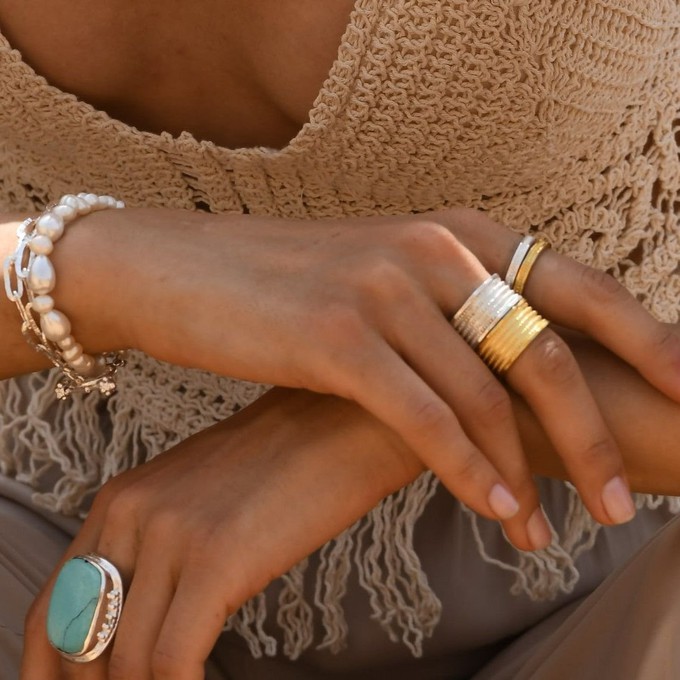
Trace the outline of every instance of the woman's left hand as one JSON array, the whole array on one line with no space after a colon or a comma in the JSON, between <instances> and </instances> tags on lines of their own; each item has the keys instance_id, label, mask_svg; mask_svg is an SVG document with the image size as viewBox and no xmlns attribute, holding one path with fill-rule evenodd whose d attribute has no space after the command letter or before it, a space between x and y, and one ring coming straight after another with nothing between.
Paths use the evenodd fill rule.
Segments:
<instances>
[{"instance_id":1,"label":"woman's left hand","mask_svg":"<svg viewBox=\"0 0 680 680\"><path fill-rule=\"evenodd\" d=\"M383 497L416 478L423 468L394 433L354 404L335 397L294 390L274 389L243 412L185 441L150 462L115 478L101 490L85 523L63 560L92 551L110 560L121 571L127 594L116 636L108 650L96 661L78 664L63 660L46 639L46 612L57 569L32 608L27 623L21 680L203 680L204 664L230 614L269 583L362 516Z\"/></svg>"},{"instance_id":2,"label":"woman's left hand","mask_svg":"<svg viewBox=\"0 0 680 680\"><path fill-rule=\"evenodd\" d=\"M191 438L156 459L109 482L100 493L85 524L63 559L94 551L113 561L123 573L129 592L116 639L101 659L82 665L64 662L46 640L45 627L48 601L57 571L36 601L27 621L22 680L131 680L166 679L197 680L204 677L203 665L229 614L274 579L375 506L380 499L416 478L422 470L419 460L393 432L355 404L336 397L276 388L236 416ZM624 362L582 337L572 347L616 436L621 434L625 464L637 491L680 495L678 458L672 443L679 437L678 405L658 392ZM534 472L568 478L558 455L523 400L515 399L515 409Z\"/></svg>"}]
</instances>

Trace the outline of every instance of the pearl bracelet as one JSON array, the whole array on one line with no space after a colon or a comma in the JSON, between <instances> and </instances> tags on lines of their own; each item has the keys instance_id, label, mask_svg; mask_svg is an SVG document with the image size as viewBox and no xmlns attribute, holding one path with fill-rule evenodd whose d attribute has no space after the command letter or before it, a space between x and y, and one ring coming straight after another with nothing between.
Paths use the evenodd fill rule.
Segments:
<instances>
[{"instance_id":1,"label":"pearl bracelet","mask_svg":"<svg viewBox=\"0 0 680 680\"><path fill-rule=\"evenodd\" d=\"M63 196L58 203L50 205L39 217L26 219L17 230L18 243L14 254L7 257L3 266L5 289L8 298L16 304L22 319L22 334L35 349L45 355L63 374L55 389L58 399L64 399L76 391L90 392L97 388L102 395L108 396L116 390L115 371L125 363L120 353L105 353L95 358L83 352L83 348L71 334L71 324L65 314L54 307L56 301L49 295L56 285L55 270L48 256L52 253L55 243L63 235L65 227L78 217L100 210L125 208L124 203L110 196L83 193Z\"/></svg>"}]
</instances>

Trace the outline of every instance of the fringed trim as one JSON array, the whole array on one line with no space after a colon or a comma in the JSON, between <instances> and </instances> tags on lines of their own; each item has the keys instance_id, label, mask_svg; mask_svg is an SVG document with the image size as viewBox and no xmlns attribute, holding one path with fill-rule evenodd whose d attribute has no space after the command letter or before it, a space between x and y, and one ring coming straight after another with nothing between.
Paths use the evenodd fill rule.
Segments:
<instances>
[{"instance_id":1,"label":"fringed trim","mask_svg":"<svg viewBox=\"0 0 680 680\"><path fill-rule=\"evenodd\" d=\"M394 642L401 640L417 658L421 656L423 639L431 635L441 616L441 603L430 587L413 546L413 528L436 490L438 482L432 473L426 473L412 484L384 501L368 515L367 520L358 533L355 559L359 572L359 581L368 594L373 616ZM364 539L369 541L367 547L363 547Z\"/></svg>"},{"instance_id":2,"label":"fringed trim","mask_svg":"<svg viewBox=\"0 0 680 680\"><path fill-rule=\"evenodd\" d=\"M35 497L40 506L66 514L84 513L83 499L92 494L108 479L148 459L220 418L258 397L262 387L231 386L231 401L227 402L219 388L193 373L193 384L187 376L166 372L162 364L139 361L127 379L122 379L119 392L106 402L79 396L67 403L54 400L55 373L42 373L0 383L0 473L44 490ZM424 474L412 484L384 500L367 515L321 549L315 570L306 559L283 576L274 619L265 593L253 598L229 619L226 628L243 636L255 658L277 654L277 640L268 628L274 620L282 632L282 653L293 661L312 646L338 653L347 646L348 626L343 604L353 572L368 596L372 617L394 642L403 642L417 658L422 655L424 639L431 636L440 618L443 606L429 585L413 545L415 526L439 484L431 473ZM601 528L587 512L574 488L568 484L568 503L561 534L553 530L553 545L536 553L517 553L513 564L502 560L487 552L478 516L464 506L481 559L515 575L511 591L515 595L525 594L533 600L550 600L573 591L580 577L575 561L594 545ZM672 513L680 513L680 499L639 494L636 507L655 510L665 504ZM151 413L149 385L153 385L155 401L163 404ZM160 420L162 414L169 415L175 428ZM51 427L52 422L64 423L62 428ZM150 380L139 380L140 371Z\"/></svg>"},{"instance_id":3,"label":"fringed trim","mask_svg":"<svg viewBox=\"0 0 680 680\"><path fill-rule=\"evenodd\" d=\"M123 471L143 462L148 456L140 420L131 416L130 410L115 395L106 402L76 394L68 401L57 401L53 390L58 375L53 371L25 376L18 380L0 382L0 402L4 406L0 424L0 437L2 441L0 460L0 472L36 488L55 478L56 482L46 490L35 494L34 500L39 506L68 515L84 516L87 499L92 497L104 482ZM53 421L63 423L59 429L52 427Z\"/></svg>"},{"instance_id":4,"label":"fringed trim","mask_svg":"<svg viewBox=\"0 0 680 680\"><path fill-rule=\"evenodd\" d=\"M462 507L470 521L473 534L480 555L485 562L515 574L516 578L511 588L511 593L516 596L524 592L532 601L553 600L560 592L567 593L572 591L579 578L579 574L573 563L573 559L560 544L555 530L551 526L553 538L552 544L544 550L532 552L517 552L518 559L516 564L506 563L489 555L484 544L479 525L478 516L466 506Z\"/></svg>"},{"instance_id":5,"label":"fringed trim","mask_svg":"<svg viewBox=\"0 0 680 680\"><path fill-rule=\"evenodd\" d=\"M352 568L356 567L360 584L368 594L373 617L394 642L402 641L416 657L421 656L423 640L431 635L441 616L441 603L429 586L413 546L413 528L436 490L438 481L428 472L410 485L382 502L371 512L322 548L319 554L319 564L313 575L314 604L318 611L323 638L315 647L337 653L347 646L348 627L342 603L347 591ZM293 661L313 645L315 614L305 599L305 578L310 575L306 559L283 577L283 588L279 596L276 622L283 632L283 653ZM246 640L253 656L276 655L276 646L270 634L256 624L255 607L263 607L262 595L249 602L230 618L225 629L237 632Z\"/></svg>"},{"instance_id":6,"label":"fringed trim","mask_svg":"<svg viewBox=\"0 0 680 680\"><path fill-rule=\"evenodd\" d=\"M309 560L305 559L282 577L283 587L279 598L277 620L278 625L284 631L283 651L286 656L293 660L297 659L303 651L311 645L313 640L313 612L312 608L305 598L304 579Z\"/></svg>"},{"instance_id":7,"label":"fringed trim","mask_svg":"<svg viewBox=\"0 0 680 680\"><path fill-rule=\"evenodd\" d=\"M525 552L517 552L517 563L509 564L491 556L486 549L479 525L479 517L467 507L461 506L470 521L472 530L480 555L484 561L514 574L516 578L511 588L511 594L516 595L524 594L534 601L554 600L559 594L571 594L580 578L576 563L579 557L593 547L602 528L591 516L582 502L575 487L569 483L564 483L568 490L568 504L561 535L551 526L553 541L546 549L529 553ZM635 494L635 504L638 510L645 509L656 510L665 505L672 514L680 514L680 497L672 497L644 494Z\"/></svg>"},{"instance_id":8,"label":"fringed trim","mask_svg":"<svg viewBox=\"0 0 680 680\"><path fill-rule=\"evenodd\" d=\"M224 630L232 630L240 635L248 645L250 652L254 658L260 658L264 655L271 656L276 655L277 645L276 640L265 632L264 627L267 616L267 612L265 595L261 593L247 602L239 609L238 613L230 618Z\"/></svg>"},{"instance_id":9,"label":"fringed trim","mask_svg":"<svg viewBox=\"0 0 680 680\"><path fill-rule=\"evenodd\" d=\"M335 654L345 648L348 632L348 628L342 604L343 599L347 591L347 583L352 570L352 550L360 525L358 521L334 540L326 544L320 552L320 562L315 580L314 604L318 607L321 614L321 622L324 635L322 642L318 645L318 649L328 649Z\"/></svg>"}]
</instances>

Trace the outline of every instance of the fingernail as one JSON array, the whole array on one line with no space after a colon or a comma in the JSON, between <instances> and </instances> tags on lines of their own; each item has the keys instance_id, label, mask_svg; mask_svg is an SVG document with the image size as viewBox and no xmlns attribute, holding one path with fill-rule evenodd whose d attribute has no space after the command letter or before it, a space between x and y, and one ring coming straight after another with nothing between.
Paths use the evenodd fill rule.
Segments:
<instances>
[{"instance_id":1,"label":"fingernail","mask_svg":"<svg viewBox=\"0 0 680 680\"><path fill-rule=\"evenodd\" d=\"M498 518L502 520L510 519L519 511L519 503L511 493L501 484L495 484L488 496L488 501L491 508Z\"/></svg>"},{"instance_id":2,"label":"fingernail","mask_svg":"<svg viewBox=\"0 0 680 680\"><path fill-rule=\"evenodd\" d=\"M537 550L548 547L552 541L552 536L550 527L542 509L539 507L534 512L529 519L526 526L528 537L534 549Z\"/></svg>"},{"instance_id":3,"label":"fingernail","mask_svg":"<svg viewBox=\"0 0 680 680\"><path fill-rule=\"evenodd\" d=\"M629 490L622 477L616 476L609 481L603 488L602 495L602 501L606 511L612 521L618 524L624 523L629 521L635 516L636 510Z\"/></svg>"}]
</instances>

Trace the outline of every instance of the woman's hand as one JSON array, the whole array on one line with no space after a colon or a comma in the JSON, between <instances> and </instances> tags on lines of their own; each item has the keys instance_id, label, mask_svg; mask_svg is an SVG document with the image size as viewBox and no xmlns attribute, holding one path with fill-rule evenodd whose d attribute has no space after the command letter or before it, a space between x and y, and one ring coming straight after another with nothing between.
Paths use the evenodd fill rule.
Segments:
<instances>
[{"instance_id":1,"label":"woman's hand","mask_svg":"<svg viewBox=\"0 0 680 680\"><path fill-rule=\"evenodd\" d=\"M311 389L352 399L390 426L458 498L487 518L515 520L508 529L515 544L542 547L549 539L505 389L450 325L448 318L491 271L504 272L519 237L474 210L449 210L415 216L358 218L317 221L206 215L157 210L98 212L85 230L76 223L53 256L58 272L60 252L68 258L67 237L88 254L87 270L100 272L99 299L91 310L74 310L74 329L95 318L136 346L163 360L251 380ZM506 375L510 387L525 398L547 432L593 516L602 523L625 522L633 513L618 449L566 344L548 328L533 342ZM633 365L657 387L680 401L680 349L677 336L655 321L613 280L549 251L541 256L528 283L527 296L547 318L589 333ZM60 275L56 299L75 300L89 282L86 270L82 277Z\"/></svg>"},{"instance_id":2,"label":"woman's hand","mask_svg":"<svg viewBox=\"0 0 680 680\"><path fill-rule=\"evenodd\" d=\"M95 551L113 562L121 572L128 592L120 624L110 652L90 663L76 664L62 660L45 638L45 616L54 576L37 600L28 619L21 680L145 680L167 678L198 680L204 678L204 663L229 615L277 577L373 508L381 498L416 478L423 468L390 430L351 402L307 392L276 389L230 419L191 438L156 459L112 480L99 494L86 521L64 558Z\"/></svg>"},{"instance_id":3,"label":"woman's hand","mask_svg":"<svg viewBox=\"0 0 680 680\"><path fill-rule=\"evenodd\" d=\"M81 665L64 662L45 640L45 616L54 576L35 603L27 623L22 680L145 680L152 678L203 678L203 663L229 614L280 574L362 516L383 497L413 480L423 469L416 455L389 429L352 402L298 390L274 389L247 409L227 421L193 437L154 460L114 479L101 491L88 518L63 560L93 550L112 560L123 572L129 592L113 647L98 661ZM680 458L675 454L680 433L680 406L655 390L625 363L585 337L566 335L615 435L622 440L626 468L637 491L678 495L680 491ZM522 440L526 445L533 472L569 478L540 425L521 398L512 395Z\"/></svg>"}]
</instances>

